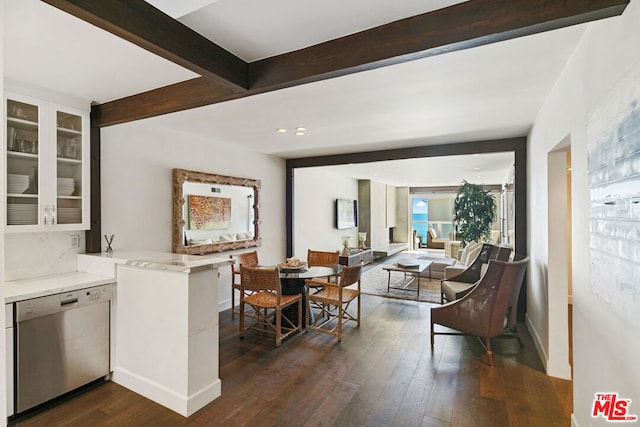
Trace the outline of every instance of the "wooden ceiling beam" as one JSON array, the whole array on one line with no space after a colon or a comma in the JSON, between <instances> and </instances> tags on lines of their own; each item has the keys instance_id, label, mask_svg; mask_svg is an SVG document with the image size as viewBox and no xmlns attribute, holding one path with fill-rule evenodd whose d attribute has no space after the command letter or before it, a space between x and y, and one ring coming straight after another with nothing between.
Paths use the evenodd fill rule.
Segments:
<instances>
[{"instance_id":1,"label":"wooden ceiling beam","mask_svg":"<svg viewBox=\"0 0 640 427\"><path fill-rule=\"evenodd\" d=\"M91 115L92 127L103 127L152 117L172 112L177 112L237 98L244 96L246 91L233 89L208 79L200 77L193 79L112 101L92 106Z\"/></svg>"},{"instance_id":2,"label":"wooden ceiling beam","mask_svg":"<svg viewBox=\"0 0 640 427\"><path fill-rule=\"evenodd\" d=\"M310 47L248 64L248 90L235 90L224 85L212 85L203 77L95 106L94 125L101 127L211 104L386 66L474 47L619 15L623 12L630 0L472 0L449 7L404 19ZM91 0L68 0L61 3L91 3ZM62 0L44 0L56 4Z\"/></svg>"},{"instance_id":3,"label":"wooden ceiling beam","mask_svg":"<svg viewBox=\"0 0 640 427\"><path fill-rule=\"evenodd\" d=\"M537 0L472 0L445 8L404 19L296 51L268 58L249 64L249 89L282 88L396 64L539 33L621 14L630 0L569 0L559 1Z\"/></svg>"},{"instance_id":4,"label":"wooden ceiling beam","mask_svg":"<svg viewBox=\"0 0 640 427\"><path fill-rule=\"evenodd\" d=\"M241 59L142 0L42 0L42 1L94 25L157 55L186 68L221 85L234 90L245 90L248 85L248 64Z\"/></svg>"}]
</instances>

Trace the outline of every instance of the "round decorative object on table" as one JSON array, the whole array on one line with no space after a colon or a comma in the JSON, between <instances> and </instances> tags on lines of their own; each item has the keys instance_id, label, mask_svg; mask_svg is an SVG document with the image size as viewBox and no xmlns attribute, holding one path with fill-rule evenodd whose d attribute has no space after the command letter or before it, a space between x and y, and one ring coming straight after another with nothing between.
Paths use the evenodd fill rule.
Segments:
<instances>
[{"instance_id":1,"label":"round decorative object on table","mask_svg":"<svg viewBox=\"0 0 640 427\"><path fill-rule=\"evenodd\" d=\"M342 242L343 246L342 255L349 255L350 251L349 248L349 244L350 236L342 236Z\"/></svg>"},{"instance_id":2,"label":"round decorative object on table","mask_svg":"<svg viewBox=\"0 0 640 427\"><path fill-rule=\"evenodd\" d=\"M361 250L363 250L367 249L366 244L366 237L367 233L365 232L359 232L358 235L359 244L358 248Z\"/></svg>"},{"instance_id":3,"label":"round decorative object on table","mask_svg":"<svg viewBox=\"0 0 640 427\"><path fill-rule=\"evenodd\" d=\"M307 264L303 262L302 262L297 265L294 266L287 263L282 263L277 265L281 273L284 272L299 272L306 269L307 268Z\"/></svg>"}]
</instances>

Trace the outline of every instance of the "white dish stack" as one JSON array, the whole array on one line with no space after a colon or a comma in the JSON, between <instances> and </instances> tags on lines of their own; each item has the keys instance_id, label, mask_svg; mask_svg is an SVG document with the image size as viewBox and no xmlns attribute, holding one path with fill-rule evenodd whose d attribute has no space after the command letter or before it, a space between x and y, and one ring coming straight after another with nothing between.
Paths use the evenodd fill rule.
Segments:
<instances>
[{"instance_id":1,"label":"white dish stack","mask_svg":"<svg viewBox=\"0 0 640 427\"><path fill-rule=\"evenodd\" d=\"M57 207L57 216L58 214L57 223L60 224L76 224L82 222L82 213L81 208L67 208Z\"/></svg>"},{"instance_id":2,"label":"white dish stack","mask_svg":"<svg viewBox=\"0 0 640 427\"><path fill-rule=\"evenodd\" d=\"M7 225L30 225L37 224L37 213L38 204L7 204Z\"/></svg>"},{"instance_id":3,"label":"white dish stack","mask_svg":"<svg viewBox=\"0 0 640 427\"><path fill-rule=\"evenodd\" d=\"M75 189L75 182L73 178L65 178L57 177L57 192L59 196L70 196L74 193Z\"/></svg>"},{"instance_id":4,"label":"white dish stack","mask_svg":"<svg viewBox=\"0 0 640 427\"><path fill-rule=\"evenodd\" d=\"M7 174L7 192L11 194L23 194L29 187L29 175L11 174Z\"/></svg>"}]
</instances>

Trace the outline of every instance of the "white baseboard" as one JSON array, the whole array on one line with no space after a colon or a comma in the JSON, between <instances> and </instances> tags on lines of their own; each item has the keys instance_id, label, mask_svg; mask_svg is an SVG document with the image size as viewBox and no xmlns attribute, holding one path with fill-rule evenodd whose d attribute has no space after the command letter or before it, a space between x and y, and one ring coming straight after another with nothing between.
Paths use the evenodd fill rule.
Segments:
<instances>
[{"instance_id":1,"label":"white baseboard","mask_svg":"<svg viewBox=\"0 0 640 427\"><path fill-rule=\"evenodd\" d=\"M148 379L135 374L123 368L115 368L112 377L112 381L172 410L185 417L188 417L221 395L221 382L219 378L202 389L189 396L186 396Z\"/></svg>"},{"instance_id":2,"label":"white baseboard","mask_svg":"<svg viewBox=\"0 0 640 427\"><path fill-rule=\"evenodd\" d=\"M550 361L539 335L527 313L526 318L526 323L544 367L545 373L550 376L571 380L571 367L568 362L568 360L564 361L557 361L559 360Z\"/></svg>"},{"instance_id":3,"label":"white baseboard","mask_svg":"<svg viewBox=\"0 0 640 427\"><path fill-rule=\"evenodd\" d=\"M231 299L229 298L218 302L218 312L220 312L231 308Z\"/></svg>"},{"instance_id":4,"label":"white baseboard","mask_svg":"<svg viewBox=\"0 0 640 427\"><path fill-rule=\"evenodd\" d=\"M532 338L537 351L542 362L544 366L545 372L547 372L547 368L548 356L545 351L544 347L541 341L540 337L529 316L528 313L525 316L526 324Z\"/></svg>"}]
</instances>

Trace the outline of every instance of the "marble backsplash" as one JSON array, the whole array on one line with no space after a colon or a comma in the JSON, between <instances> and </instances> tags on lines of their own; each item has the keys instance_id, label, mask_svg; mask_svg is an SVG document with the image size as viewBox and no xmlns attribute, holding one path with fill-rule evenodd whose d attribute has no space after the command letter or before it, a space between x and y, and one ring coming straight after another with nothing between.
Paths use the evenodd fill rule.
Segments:
<instances>
[{"instance_id":1,"label":"marble backsplash","mask_svg":"<svg viewBox=\"0 0 640 427\"><path fill-rule=\"evenodd\" d=\"M10 281L71 272L77 270L77 253L85 253L85 233L81 230L71 232L16 233L5 234L5 281ZM78 247L72 247L73 236L78 236Z\"/></svg>"}]
</instances>

